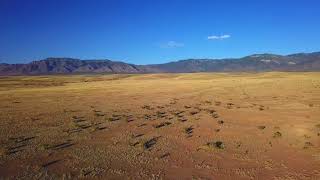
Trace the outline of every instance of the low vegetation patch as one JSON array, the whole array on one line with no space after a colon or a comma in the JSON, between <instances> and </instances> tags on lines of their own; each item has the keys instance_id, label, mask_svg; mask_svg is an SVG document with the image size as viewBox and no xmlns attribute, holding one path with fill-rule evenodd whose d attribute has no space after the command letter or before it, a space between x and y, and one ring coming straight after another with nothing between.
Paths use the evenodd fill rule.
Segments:
<instances>
[{"instance_id":1,"label":"low vegetation patch","mask_svg":"<svg viewBox=\"0 0 320 180\"><path fill-rule=\"evenodd\" d=\"M198 114L200 112L198 111L191 111L190 114L193 115Z\"/></svg>"},{"instance_id":2,"label":"low vegetation patch","mask_svg":"<svg viewBox=\"0 0 320 180\"><path fill-rule=\"evenodd\" d=\"M260 125L262 126L258 126L257 125L258 129L262 130L266 128L266 126Z\"/></svg>"},{"instance_id":3,"label":"low vegetation patch","mask_svg":"<svg viewBox=\"0 0 320 180\"><path fill-rule=\"evenodd\" d=\"M159 137L155 137L151 139L146 141L146 142L143 143L143 146L145 150L147 150L154 146L157 142L158 138Z\"/></svg>"},{"instance_id":4,"label":"low vegetation patch","mask_svg":"<svg viewBox=\"0 0 320 180\"><path fill-rule=\"evenodd\" d=\"M219 120L218 123L219 124L224 124L224 121L223 120Z\"/></svg>"},{"instance_id":5,"label":"low vegetation patch","mask_svg":"<svg viewBox=\"0 0 320 180\"><path fill-rule=\"evenodd\" d=\"M282 133L278 131L276 132L275 132L273 136L274 138L278 138L282 137Z\"/></svg>"},{"instance_id":6,"label":"low vegetation patch","mask_svg":"<svg viewBox=\"0 0 320 180\"><path fill-rule=\"evenodd\" d=\"M314 145L310 142L305 142L305 144L303 148L306 149L312 147Z\"/></svg>"},{"instance_id":7,"label":"low vegetation patch","mask_svg":"<svg viewBox=\"0 0 320 180\"><path fill-rule=\"evenodd\" d=\"M191 126L189 127L184 128L184 132L189 135L193 133L193 129L195 129Z\"/></svg>"},{"instance_id":8,"label":"low vegetation patch","mask_svg":"<svg viewBox=\"0 0 320 180\"><path fill-rule=\"evenodd\" d=\"M217 141L213 142L209 142L206 144L209 148L224 149L225 147L224 143L221 141Z\"/></svg>"},{"instance_id":9,"label":"low vegetation patch","mask_svg":"<svg viewBox=\"0 0 320 180\"><path fill-rule=\"evenodd\" d=\"M159 128L170 125L172 123L170 122L162 122L162 123L155 125L152 126L155 128Z\"/></svg>"},{"instance_id":10,"label":"low vegetation patch","mask_svg":"<svg viewBox=\"0 0 320 180\"><path fill-rule=\"evenodd\" d=\"M148 105L144 105L143 107L142 105L142 109L153 110L155 108L152 108L152 107Z\"/></svg>"},{"instance_id":11,"label":"low vegetation patch","mask_svg":"<svg viewBox=\"0 0 320 180\"><path fill-rule=\"evenodd\" d=\"M215 118L219 118L219 115L215 113L211 115L213 116L211 117Z\"/></svg>"},{"instance_id":12,"label":"low vegetation patch","mask_svg":"<svg viewBox=\"0 0 320 180\"><path fill-rule=\"evenodd\" d=\"M121 116L119 115L114 114L114 115L111 116L113 117L108 118L108 122L109 121L113 122L111 121L117 121L121 119Z\"/></svg>"}]
</instances>

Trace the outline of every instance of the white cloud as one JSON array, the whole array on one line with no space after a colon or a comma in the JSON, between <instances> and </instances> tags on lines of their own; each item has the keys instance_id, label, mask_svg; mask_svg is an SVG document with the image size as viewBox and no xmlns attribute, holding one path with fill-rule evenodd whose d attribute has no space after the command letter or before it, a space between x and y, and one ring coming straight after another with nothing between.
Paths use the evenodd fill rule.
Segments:
<instances>
[{"instance_id":1,"label":"white cloud","mask_svg":"<svg viewBox=\"0 0 320 180\"><path fill-rule=\"evenodd\" d=\"M211 40L221 40L226 39L231 37L231 35L225 34L227 35L223 35L217 36L216 35L208 36L208 38L206 39Z\"/></svg>"},{"instance_id":2,"label":"white cloud","mask_svg":"<svg viewBox=\"0 0 320 180\"><path fill-rule=\"evenodd\" d=\"M174 48L183 47L184 45L185 44L173 41L168 41L168 42L161 45L159 46L162 48Z\"/></svg>"}]
</instances>

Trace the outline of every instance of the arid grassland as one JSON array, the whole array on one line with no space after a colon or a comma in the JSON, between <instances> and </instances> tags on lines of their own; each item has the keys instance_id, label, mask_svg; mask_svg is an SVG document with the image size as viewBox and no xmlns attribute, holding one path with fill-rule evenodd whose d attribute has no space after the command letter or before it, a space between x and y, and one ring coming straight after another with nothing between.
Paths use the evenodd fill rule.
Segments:
<instances>
[{"instance_id":1,"label":"arid grassland","mask_svg":"<svg viewBox=\"0 0 320 180\"><path fill-rule=\"evenodd\" d=\"M320 179L320 73L246 73L236 74L214 73L176 74L114 75L29 76L0 77L0 178L44 179L69 178L127 179Z\"/></svg>"}]
</instances>

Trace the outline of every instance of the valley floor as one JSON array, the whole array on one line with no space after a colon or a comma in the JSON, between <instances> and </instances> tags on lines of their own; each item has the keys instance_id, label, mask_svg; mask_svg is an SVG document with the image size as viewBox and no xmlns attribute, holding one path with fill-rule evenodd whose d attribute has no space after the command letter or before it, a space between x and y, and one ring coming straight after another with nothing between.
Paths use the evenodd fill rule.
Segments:
<instances>
[{"instance_id":1,"label":"valley floor","mask_svg":"<svg viewBox=\"0 0 320 180\"><path fill-rule=\"evenodd\" d=\"M137 179L320 179L320 73L291 73L274 72L270 73L242 73L238 74L216 73L123 75L93 75L0 77L0 178L45 179L67 178Z\"/></svg>"}]
</instances>

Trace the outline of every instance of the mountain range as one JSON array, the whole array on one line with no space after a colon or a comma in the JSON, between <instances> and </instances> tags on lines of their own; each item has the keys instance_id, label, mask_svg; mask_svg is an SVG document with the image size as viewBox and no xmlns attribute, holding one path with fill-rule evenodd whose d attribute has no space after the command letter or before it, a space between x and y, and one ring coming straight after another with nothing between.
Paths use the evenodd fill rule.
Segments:
<instances>
[{"instance_id":1,"label":"mountain range","mask_svg":"<svg viewBox=\"0 0 320 180\"><path fill-rule=\"evenodd\" d=\"M178 73L201 72L250 72L273 71L320 71L320 52L314 52L312 53L302 53L287 55L265 54L254 54L240 58L218 59L189 59L166 63L162 64L138 65L118 61L104 60L84 60L69 58L48 58L43 60L35 61L25 64L14 64L0 63L0 75L30 75L53 74L92 73Z\"/></svg>"}]
</instances>

